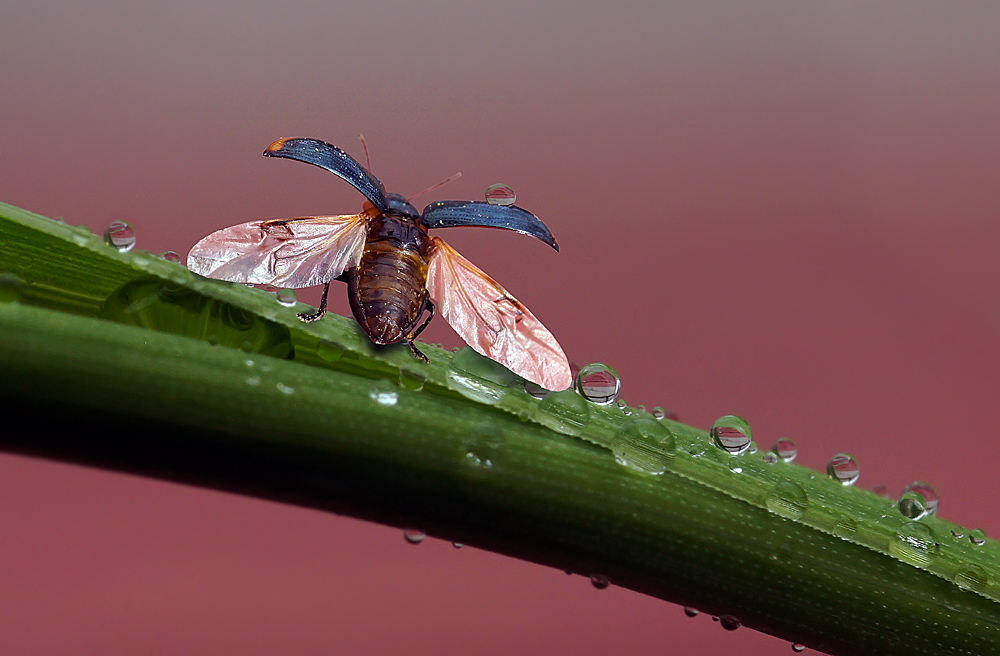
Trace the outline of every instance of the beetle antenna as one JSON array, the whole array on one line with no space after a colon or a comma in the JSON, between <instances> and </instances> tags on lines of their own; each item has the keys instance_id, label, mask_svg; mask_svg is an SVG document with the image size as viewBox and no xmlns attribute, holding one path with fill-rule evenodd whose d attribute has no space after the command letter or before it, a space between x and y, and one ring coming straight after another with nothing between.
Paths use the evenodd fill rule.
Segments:
<instances>
[{"instance_id":1,"label":"beetle antenna","mask_svg":"<svg viewBox=\"0 0 1000 656\"><path fill-rule=\"evenodd\" d=\"M445 185L458 179L462 176L461 172L456 172L456 173L424 190L408 198L406 202L411 202L413 199L437 189Z\"/></svg>"},{"instance_id":2,"label":"beetle antenna","mask_svg":"<svg viewBox=\"0 0 1000 656\"><path fill-rule=\"evenodd\" d=\"M360 141L364 151L366 158L366 165L369 172L371 172L371 166L370 162L369 151L364 137L362 133L358 133L357 136Z\"/></svg>"}]
</instances>

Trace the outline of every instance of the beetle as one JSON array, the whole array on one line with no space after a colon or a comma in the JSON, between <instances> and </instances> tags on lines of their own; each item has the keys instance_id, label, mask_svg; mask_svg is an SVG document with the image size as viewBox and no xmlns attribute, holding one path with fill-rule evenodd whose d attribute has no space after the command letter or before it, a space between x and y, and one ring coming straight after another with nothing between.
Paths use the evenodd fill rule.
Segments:
<instances>
[{"instance_id":1,"label":"beetle","mask_svg":"<svg viewBox=\"0 0 1000 656\"><path fill-rule=\"evenodd\" d=\"M269 145L263 155L301 161L323 168L348 182L368 199L360 214L252 221L224 228L203 238L190 250L186 264L191 271L209 277L237 282L297 288L325 284L317 313L297 315L302 321L316 321L325 314L330 283L334 280L346 281L352 314L373 343L382 345L406 341L415 357L428 361L413 343L437 310L470 347L547 390L562 390L573 384L568 360L555 338L515 297L441 239L427 234L429 229L459 226L479 226L507 229L535 237L558 251L558 246L547 226L531 213L515 205L496 205L481 201L440 201L428 204L421 213L402 195L386 192L383 183L343 150L322 140L307 138L282 138Z\"/></svg>"}]
</instances>

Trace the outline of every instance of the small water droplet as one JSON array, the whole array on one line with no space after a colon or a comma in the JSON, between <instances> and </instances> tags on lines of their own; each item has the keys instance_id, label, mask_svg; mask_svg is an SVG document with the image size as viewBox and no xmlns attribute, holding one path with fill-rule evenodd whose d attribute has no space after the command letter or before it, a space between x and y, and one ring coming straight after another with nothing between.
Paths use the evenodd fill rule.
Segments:
<instances>
[{"instance_id":1,"label":"small water droplet","mask_svg":"<svg viewBox=\"0 0 1000 656\"><path fill-rule=\"evenodd\" d=\"M976 592L981 592L986 589L989 582L989 577L987 571L981 566L974 564L966 564L957 571L954 576L954 581L959 587Z\"/></svg>"},{"instance_id":2,"label":"small water droplet","mask_svg":"<svg viewBox=\"0 0 1000 656\"><path fill-rule=\"evenodd\" d=\"M734 473L738 474L743 472L743 469L739 461L733 458L728 464L729 469Z\"/></svg>"},{"instance_id":3,"label":"small water droplet","mask_svg":"<svg viewBox=\"0 0 1000 656\"><path fill-rule=\"evenodd\" d=\"M426 379L419 373L411 371L405 369L401 369L399 375L398 382L401 387L406 390L418 392L423 390L426 382Z\"/></svg>"},{"instance_id":4,"label":"small water droplet","mask_svg":"<svg viewBox=\"0 0 1000 656\"><path fill-rule=\"evenodd\" d=\"M618 408L623 409L623 410L627 408L627 405L624 399L618 399L614 402Z\"/></svg>"},{"instance_id":5,"label":"small water droplet","mask_svg":"<svg viewBox=\"0 0 1000 656\"><path fill-rule=\"evenodd\" d=\"M128 252L133 248L136 242L136 235L131 225L124 221L114 221L109 224L104 233L105 242L109 245L115 248L120 252Z\"/></svg>"},{"instance_id":6,"label":"small water droplet","mask_svg":"<svg viewBox=\"0 0 1000 656\"><path fill-rule=\"evenodd\" d=\"M281 382L276 382L276 389L281 393L285 395L291 395L295 392L294 388Z\"/></svg>"},{"instance_id":7,"label":"small water droplet","mask_svg":"<svg viewBox=\"0 0 1000 656\"><path fill-rule=\"evenodd\" d=\"M808 500L805 490L797 484L789 481L783 481L776 484L765 497L765 503L770 511L783 517L794 519L802 517L808 504Z\"/></svg>"},{"instance_id":8,"label":"small water droplet","mask_svg":"<svg viewBox=\"0 0 1000 656\"><path fill-rule=\"evenodd\" d=\"M0 275L0 303L10 303L19 301L23 294L25 283L23 279L16 275L11 273L4 273Z\"/></svg>"},{"instance_id":9,"label":"small water droplet","mask_svg":"<svg viewBox=\"0 0 1000 656\"><path fill-rule=\"evenodd\" d=\"M398 394L394 391L378 391L374 390L369 393L370 398L381 405L392 406L396 405L398 401Z\"/></svg>"},{"instance_id":10,"label":"small water droplet","mask_svg":"<svg viewBox=\"0 0 1000 656\"><path fill-rule=\"evenodd\" d=\"M960 527L955 528L951 529L951 534L957 539L961 539L965 537L964 529Z\"/></svg>"},{"instance_id":11,"label":"small water droplet","mask_svg":"<svg viewBox=\"0 0 1000 656\"><path fill-rule=\"evenodd\" d=\"M939 545L930 527L923 523L913 521L904 524L890 542L889 549L891 554L903 561L921 567L927 566L939 552Z\"/></svg>"},{"instance_id":12,"label":"small water droplet","mask_svg":"<svg viewBox=\"0 0 1000 656\"><path fill-rule=\"evenodd\" d=\"M800 643L792 643L791 648L794 652L799 653L804 651L806 646Z\"/></svg>"},{"instance_id":13,"label":"small water droplet","mask_svg":"<svg viewBox=\"0 0 1000 656\"><path fill-rule=\"evenodd\" d=\"M283 288L275 292L275 297L278 303L286 307L291 307L295 305L297 301L297 297L296 293L293 289Z\"/></svg>"},{"instance_id":14,"label":"small water droplet","mask_svg":"<svg viewBox=\"0 0 1000 656\"><path fill-rule=\"evenodd\" d=\"M712 618L711 618L713 622L718 622L719 620L719 616L712 616Z\"/></svg>"},{"instance_id":15,"label":"small water droplet","mask_svg":"<svg viewBox=\"0 0 1000 656\"><path fill-rule=\"evenodd\" d=\"M774 464L778 462L779 458L777 454L773 452L765 452L762 457L762 460L767 464Z\"/></svg>"},{"instance_id":16,"label":"small water droplet","mask_svg":"<svg viewBox=\"0 0 1000 656\"><path fill-rule=\"evenodd\" d=\"M174 251L166 251L159 254L159 257L165 260L176 263L182 263L182 260L178 253Z\"/></svg>"},{"instance_id":17,"label":"small water droplet","mask_svg":"<svg viewBox=\"0 0 1000 656\"><path fill-rule=\"evenodd\" d=\"M421 543L427 537L425 533L417 529L404 529L403 534L404 538L408 543L416 545Z\"/></svg>"},{"instance_id":18,"label":"small water droplet","mask_svg":"<svg viewBox=\"0 0 1000 656\"><path fill-rule=\"evenodd\" d=\"M858 479L860 475L859 467L857 463L850 455L843 453L839 453L832 457L828 463L827 468L827 473L831 478L845 486L853 485Z\"/></svg>"},{"instance_id":19,"label":"small water droplet","mask_svg":"<svg viewBox=\"0 0 1000 656\"><path fill-rule=\"evenodd\" d=\"M514 190L509 186L501 183L497 183L489 186L486 190L485 195L486 201L492 205L509 206L514 204L516 197Z\"/></svg>"},{"instance_id":20,"label":"small water droplet","mask_svg":"<svg viewBox=\"0 0 1000 656\"><path fill-rule=\"evenodd\" d=\"M590 578L592 584L595 588L600 589L604 589L610 586L610 581L608 577L604 575L600 574L592 574Z\"/></svg>"},{"instance_id":21,"label":"small water droplet","mask_svg":"<svg viewBox=\"0 0 1000 656\"><path fill-rule=\"evenodd\" d=\"M250 386L253 387L259 386L261 382L261 377L254 375L246 378L245 383Z\"/></svg>"},{"instance_id":22,"label":"small water droplet","mask_svg":"<svg viewBox=\"0 0 1000 656\"><path fill-rule=\"evenodd\" d=\"M984 530L980 528L970 530L969 534L969 538L972 543L978 546L982 546L986 541L986 534Z\"/></svg>"},{"instance_id":23,"label":"small water droplet","mask_svg":"<svg viewBox=\"0 0 1000 656\"><path fill-rule=\"evenodd\" d=\"M331 341L323 340L317 346L317 353L322 360L329 362L336 362L342 357L345 351L345 347L342 345Z\"/></svg>"},{"instance_id":24,"label":"small water droplet","mask_svg":"<svg viewBox=\"0 0 1000 656\"><path fill-rule=\"evenodd\" d=\"M773 444L772 451L785 462L791 462L796 458L798 453L796 443L792 440L788 438L780 438Z\"/></svg>"},{"instance_id":25,"label":"small water droplet","mask_svg":"<svg viewBox=\"0 0 1000 656\"><path fill-rule=\"evenodd\" d=\"M731 615L722 615L719 619L721 627L729 631L734 631L741 627L741 622L739 618Z\"/></svg>"},{"instance_id":26,"label":"small water droplet","mask_svg":"<svg viewBox=\"0 0 1000 656\"><path fill-rule=\"evenodd\" d=\"M462 543L456 542L452 542L452 546L457 549L459 549L463 547L465 545Z\"/></svg>"},{"instance_id":27,"label":"small water droplet","mask_svg":"<svg viewBox=\"0 0 1000 656\"><path fill-rule=\"evenodd\" d=\"M897 505L900 512L906 517L912 519L919 519L926 516L936 514L940 498L938 492L931 484L917 480L904 488Z\"/></svg>"},{"instance_id":28,"label":"small water droplet","mask_svg":"<svg viewBox=\"0 0 1000 656\"><path fill-rule=\"evenodd\" d=\"M537 421L551 429L572 436L580 435L590 416L590 403L572 389L550 393L538 404L535 415Z\"/></svg>"},{"instance_id":29,"label":"small water droplet","mask_svg":"<svg viewBox=\"0 0 1000 656\"><path fill-rule=\"evenodd\" d=\"M472 429L468 437L463 442L463 448L466 463L478 469L492 469L500 462L500 458L506 443L505 435L495 427L487 424L479 427Z\"/></svg>"},{"instance_id":30,"label":"small water droplet","mask_svg":"<svg viewBox=\"0 0 1000 656\"><path fill-rule=\"evenodd\" d=\"M699 610L693 607L688 606L684 608L684 612L686 616L691 618L695 617L700 614Z\"/></svg>"},{"instance_id":31,"label":"small water droplet","mask_svg":"<svg viewBox=\"0 0 1000 656\"><path fill-rule=\"evenodd\" d=\"M743 419L735 415L726 415L716 420L711 429L710 433L716 445L734 455L739 455L743 453L749 448L752 441L752 434L749 424Z\"/></svg>"},{"instance_id":32,"label":"small water droplet","mask_svg":"<svg viewBox=\"0 0 1000 656\"><path fill-rule=\"evenodd\" d=\"M619 463L641 471L656 475L662 474L672 459L676 448L674 436L664 424L647 417L637 417L636 419L624 421L612 440L611 449Z\"/></svg>"},{"instance_id":33,"label":"small water droplet","mask_svg":"<svg viewBox=\"0 0 1000 656\"><path fill-rule=\"evenodd\" d=\"M507 386L514 380L514 374L498 363L476 352L470 347L466 346L454 354L449 361L447 379L449 387L472 400L489 404L496 404L507 394Z\"/></svg>"},{"instance_id":34,"label":"small water droplet","mask_svg":"<svg viewBox=\"0 0 1000 656\"><path fill-rule=\"evenodd\" d=\"M585 366L581 369L576 378L576 387L580 394L590 401L598 405L609 405L616 400L620 391L620 380L612 368L600 363L593 363Z\"/></svg>"},{"instance_id":35,"label":"small water droplet","mask_svg":"<svg viewBox=\"0 0 1000 656\"><path fill-rule=\"evenodd\" d=\"M524 388L527 393L537 399L545 398L550 392L539 385L533 382L525 380L524 384Z\"/></svg>"},{"instance_id":36,"label":"small water droplet","mask_svg":"<svg viewBox=\"0 0 1000 656\"><path fill-rule=\"evenodd\" d=\"M658 420L662 420L665 418L666 414L662 407L656 406L651 412L653 417Z\"/></svg>"}]
</instances>

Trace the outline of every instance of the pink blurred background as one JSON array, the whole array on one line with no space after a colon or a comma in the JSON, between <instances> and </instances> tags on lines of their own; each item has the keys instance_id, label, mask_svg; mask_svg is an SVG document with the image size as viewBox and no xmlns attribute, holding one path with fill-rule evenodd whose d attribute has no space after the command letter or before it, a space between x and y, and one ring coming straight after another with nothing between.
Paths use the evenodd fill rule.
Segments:
<instances>
[{"instance_id":1,"label":"pink blurred background","mask_svg":"<svg viewBox=\"0 0 1000 656\"><path fill-rule=\"evenodd\" d=\"M929 480L942 492L941 516L1000 536L996 497L996 417L1000 376L1000 122L1000 4L983 2L758 3L524 2L477 4L380 0L351 4L289 0L283 3L181 0L171 3L1 3L0 200L100 231L115 218L133 223L142 249L185 253L201 236L226 225L261 218L358 211L362 199L348 185L315 168L259 156L277 136L312 136L336 143L361 158L356 132L367 135L374 171L391 190L410 195L461 169L462 179L421 200L481 197L489 183L504 182L556 233L562 253L519 235L472 229L449 231L445 238L527 304L559 338L572 361L604 361L617 369L629 404L662 405L698 427L730 412L748 418L763 449L782 435L799 441L801 463L821 470L832 454L847 450L861 463L861 486L887 485L894 496L915 478ZM788 643L744 629L728 633L704 616L688 620L678 607L614 587L598 592L583 578L435 540L411 547L396 529L263 501L28 458L0 455L0 619L0 650L5 654L609 653L791 654ZM438 319L424 335L453 347L459 339ZM338 286L333 309L347 313L345 287ZM316 289L299 295L315 304Z\"/></svg>"}]
</instances>

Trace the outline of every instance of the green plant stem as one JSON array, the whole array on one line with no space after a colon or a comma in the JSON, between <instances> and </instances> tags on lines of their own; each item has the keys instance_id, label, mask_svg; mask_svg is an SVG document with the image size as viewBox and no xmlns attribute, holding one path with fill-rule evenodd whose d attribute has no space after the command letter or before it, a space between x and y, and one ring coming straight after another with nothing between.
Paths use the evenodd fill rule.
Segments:
<instances>
[{"instance_id":1,"label":"green plant stem","mask_svg":"<svg viewBox=\"0 0 1000 656\"><path fill-rule=\"evenodd\" d=\"M92 247L62 248L63 241L27 233L19 246L37 254L20 264L0 251L0 272L11 269L26 281L19 300L0 304L0 396L37 422L32 430L4 432L0 447L12 451L91 464L324 509L402 527L418 527L429 534L585 575L601 575L618 585L718 615L732 615L746 625L830 654L982 654L1000 651L1000 604L988 597L996 570L985 560L979 595L938 574L803 523L770 511L765 504L739 499L739 489L719 489L681 471L697 466L676 455L676 465L656 475L619 464L597 430L587 439L558 432L509 410L539 404L522 393L508 405L473 400L442 383L445 353L435 350L424 383L406 383L412 358L396 349L377 351L351 342L351 333L338 334L346 353L324 365L314 356L290 360L100 318L117 283L161 265L131 270L126 256ZM297 353L323 352L293 321L288 324ZM705 439L703 430L671 424L677 442ZM238 300L252 291L215 285L198 290ZM808 485L803 469L789 465L780 473ZM46 252L64 278L47 273ZM86 279L86 267L97 267L92 285ZM856 507L875 502L859 494ZM598 413L591 421L597 424L611 416ZM294 311L279 307L272 316Z\"/></svg>"}]
</instances>

